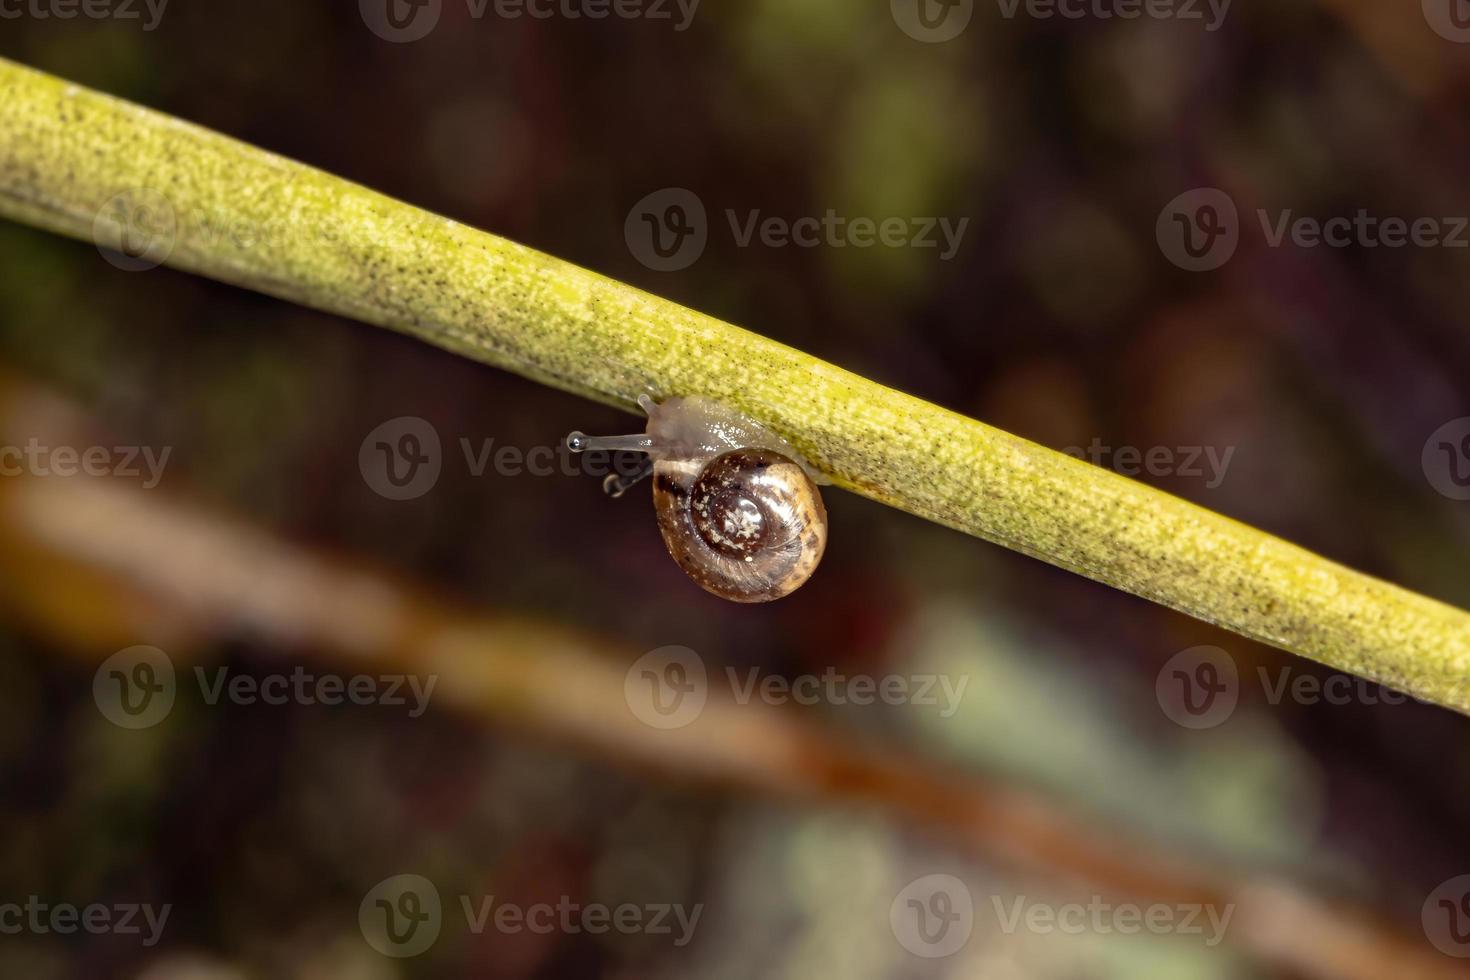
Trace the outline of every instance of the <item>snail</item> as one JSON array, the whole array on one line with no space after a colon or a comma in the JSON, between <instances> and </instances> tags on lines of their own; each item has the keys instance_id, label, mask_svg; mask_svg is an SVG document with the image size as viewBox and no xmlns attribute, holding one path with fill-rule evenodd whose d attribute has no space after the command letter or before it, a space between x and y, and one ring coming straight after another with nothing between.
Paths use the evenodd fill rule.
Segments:
<instances>
[{"instance_id":1,"label":"snail","mask_svg":"<svg viewBox=\"0 0 1470 980\"><path fill-rule=\"evenodd\" d=\"M805 583L820 562L827 540L827 515L816 483L823 480L786 441L758 423L712 399L696 396L670 398L658 405L646 394L637 401L648 417L646 434L596 437L573 431L566 439L571 452L597 450L630 451L648 455L643 467L630 476L611 475L603 487L614 498L651 473L656 517L666 547L677 564L704 590L731 601L751 603L780 599Z\"/></svg>"}]
</instances>

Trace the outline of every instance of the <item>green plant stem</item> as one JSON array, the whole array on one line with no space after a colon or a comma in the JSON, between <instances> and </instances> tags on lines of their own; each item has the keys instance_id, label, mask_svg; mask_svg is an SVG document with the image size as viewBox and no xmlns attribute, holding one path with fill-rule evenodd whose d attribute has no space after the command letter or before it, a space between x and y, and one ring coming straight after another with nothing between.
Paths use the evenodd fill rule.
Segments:
<instances>
[{"instance_id":1,"label":"green plant stem","mask_svg":"<svg viewBox=\"0 0 1470 980\"><path fill-rule=\"evenodd\" d=\"M150 228L172 228L167 264L299 303L393 329L568 391L632 409L637 395L705 394L770 424L842 488L1027 554L1264 642L1470 714L1470 614L1343 567L1241 523L832 366L796 350L548 256L215 133L23 67L0 60L0 214L115 249L123 245L114 199L123 192L153 208Z\"/></svg>"}]
</instances>

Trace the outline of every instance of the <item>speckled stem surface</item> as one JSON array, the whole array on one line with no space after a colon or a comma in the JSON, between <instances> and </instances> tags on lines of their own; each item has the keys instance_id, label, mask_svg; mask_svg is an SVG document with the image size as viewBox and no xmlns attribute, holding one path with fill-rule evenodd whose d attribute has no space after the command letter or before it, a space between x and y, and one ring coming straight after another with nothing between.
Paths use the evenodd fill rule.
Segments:
<instances>
[{"instance_id":1,"label":"speckled stem surface","mask_svg":"<svg viewBox=\"0 0 1470 980\"><path fill-rule=\"evenodd\" d=\"M173 266L395 330L565 390L632 409L637 395L707 395L744 411L782 434L837 484L875 500L1019 551L1284 649L1470 714L1470 614L1340 566L1267 534L1135 482L870 381L772 341L583 269L193 125L0 60L0 214L111 248L127 247Z\"/></svg>"}]
</instances>

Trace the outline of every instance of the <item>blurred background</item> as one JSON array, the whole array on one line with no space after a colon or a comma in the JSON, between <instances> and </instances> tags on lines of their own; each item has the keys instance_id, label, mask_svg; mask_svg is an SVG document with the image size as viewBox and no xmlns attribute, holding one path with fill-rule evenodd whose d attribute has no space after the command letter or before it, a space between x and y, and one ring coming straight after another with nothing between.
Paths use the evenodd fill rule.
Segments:
<instances>
[{"instance_id":1,"label":"blurred background","mask_svg":"<svg viewBox=\"0 0 1470 980\"><path fill-rule=\"evenodd\" d=\"M393 334L162 268L133 271L92 246L0 223L0 428L3 445L108 449L106 475L67 477L28 463L0 484L0 975L20 977L1343 977L1392 948L1408 975L1457 974L1469 951L1470 720L1357 682L1023 557L830 489L830 546L818 574L790 599L752 608L706 596L666 556L644 488L610 501L593 473L506 473L484 453L558 446L567 431L632 432L633 418ZM662 295L1046 445L1066 450L1460 607L1470 605L1470 331L1466 331L1470 28L1460 0L1166 3L1163 17L1100 0L1063 17L1040 3L818 0L637 4L594 20L595 0L518 5L118 2L97 17L33 0L0 8L0 55L209 127ZM943 678L964 692L947 703L735 703L744 677ZM648 726L634 706L638 658L676 645L706 670L710 705L687 730ZM400 500L372 472L369 434L402 418L424 419L440 443L438 480ZM488 897L497 905L665 909L671 929L531 929L474 917ZM314 678L399 675L407 703L268 703L239 693L301 670ZM158 930L8 926L5 903L170 909ZM1358 214L1434 221L1435 241L1388 248L1356 226L1337 244L1275 229ZM1235 907L1228 927L1125 929L1118 908ZM140 720L107 699L172 671L168 705ZM671 201L696 225L692 247L662 257L638 230L672 226ZM392 916L428 915L426 881L442 906L424 948L405 948ZM1070 903L1104 908L1078 929L1044 925ZM902 219L893 242L864 245L860 223ZM759 232L831 215L814 240ZM1202 713L1180 673L1220 684ZM417 714L407 678L435 685Z\"/></svg>"}]
</instances>

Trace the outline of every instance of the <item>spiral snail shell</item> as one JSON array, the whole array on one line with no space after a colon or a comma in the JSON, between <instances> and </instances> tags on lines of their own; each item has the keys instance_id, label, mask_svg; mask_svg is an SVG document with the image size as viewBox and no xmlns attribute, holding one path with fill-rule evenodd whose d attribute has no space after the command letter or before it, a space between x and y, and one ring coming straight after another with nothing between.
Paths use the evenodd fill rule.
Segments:
<instances>
[{"instance_id":1,"label":"spiral snail shell","mask_svg":"<svg viewBox=\"0 0 1470 980\"><path fill-rule=\"evenodd\" d=\"M656 516L663 540L675 562L705 591L736 602L764 602L787 596L810 578L825 551L828 518L816 483L820 478L784 439L721 403L697 396L671 398L658 405L646 394L638 402L649 417L646 434L595 438L573 431L566 440L571 451L618 450L646 453L649 463L634 477L609 476L603 486L615 497L651 472Z\"/></svg>"}]
</instances>

